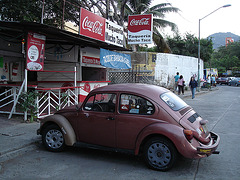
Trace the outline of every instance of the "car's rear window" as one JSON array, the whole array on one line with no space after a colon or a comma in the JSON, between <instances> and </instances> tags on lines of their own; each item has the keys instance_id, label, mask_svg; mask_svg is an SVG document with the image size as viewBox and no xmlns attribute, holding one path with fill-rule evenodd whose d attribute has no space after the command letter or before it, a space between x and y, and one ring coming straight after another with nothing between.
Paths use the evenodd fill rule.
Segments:
<instances>
[{"instance_id":1,"label":"car's rear window","mask_svg":"<svg viewBox=\"0 0 240 180\"><path fill-rule=\"evenodd\" d=\"M160 97L172 110L177 111L187 106L187 105L183 100L173 93L171 92L166 92L168 93L164 93L160 95Z\"/></svg>"}]
</instances>

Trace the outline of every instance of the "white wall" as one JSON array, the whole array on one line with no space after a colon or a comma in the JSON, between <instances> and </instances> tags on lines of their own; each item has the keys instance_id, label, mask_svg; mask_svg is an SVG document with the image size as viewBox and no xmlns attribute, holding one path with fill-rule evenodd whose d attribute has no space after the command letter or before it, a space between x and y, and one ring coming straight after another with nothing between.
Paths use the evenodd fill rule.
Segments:
<instances>
[{"instance_id":1,"label":"white wall","mask_svg":"<svg viewBox=\"0 0 240 180\"><path fill-rule=\"evenodd\" d=\"M198 59L193 57L183 56L171 54L159 53L158 52L157 57L155 69L155 81L156 81L158 85L169 88L172 88L174 83L174 77L178 71L180 75L183 75L183 79L184 77L187 86L189 82L191 77L191 76L195 75L197 81L198 69ZM200 64L200 78L204 77L203 76L203 62L201 59Z\"/></svg>"}]
</instances>

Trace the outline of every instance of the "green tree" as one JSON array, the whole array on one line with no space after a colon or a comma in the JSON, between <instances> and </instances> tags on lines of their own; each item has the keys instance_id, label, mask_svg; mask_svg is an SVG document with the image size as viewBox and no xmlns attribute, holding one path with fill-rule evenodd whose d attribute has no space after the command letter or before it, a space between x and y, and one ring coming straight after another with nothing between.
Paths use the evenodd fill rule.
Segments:
<instances>
[{"instance_id":1,"label":"green tree","mask_svg":"<svg viewBox=\"0 0 240 180\"><path fill-rule=\"evenodd\" d=\"M221 69L221 72L219 73L223 73L229 70L239 71L240 69L240 41L236 42L234 42L230 44L227 46L221 46L218 50L214 52L212 58L211 57L211 62L210 64L206 64L207 67L215 67L219 69L217 70Z\"/></svg>"},{"instance_id":2,"label":"green tree","mask_svg":"<svg viewBox=\"0 0 240 180\"><path fill-rule=\"evenodd\" d=\"M170 49L159 31L159 28L164 28L168 26L175 30L177 26L175 24L164 19L166 13L177 12L180 10L178 8L172 7L170 3L166 3L158 4L154 6L150 7L152 0L13 0L1 0L0 6L1 12L0 16L1 20L16 21L20 21L41 22L42 12L44 6L44 24L52 25L58 27L62 27L63 20L68 21L74 22L75 24L79 24L79 12L80 6L107 19L109 18L109 10L113 11L113 16L111 20L115 21L120 25L125 26L128 19L128 15L139 14L153 14L153 22L154 30L153 39L157 47L158 51L163 52L170 52ZM126 27L124 31L127 31Z\"/></svg>"},{"instance_id":3,"label":"green tree","mask_svg":"<svg viewBox=\"0 0 240 180\"><path fill-rule=\"evenodd\" d=\"M12 21L23 21L36 22L40 23L41 21L42 13L42 9L44 6L44 24L60 27L62 26L63 13L64 11L64 20L69 21L71 21L77 23L79 22L79 8L84 5L85 1L73 0L65 0L67 1L61 0L26 0L1 0L0 6L1 12L0 16L1 20Z\"/></svg>"},{"instance_id":4,"label":"green tree","mask_svg":"<svg viewBox=\"0 0 240 180\"><path fill-rule=\"evenodd\" d=\"M198 38L193 35L189 33L186 33L185 36L182 37L178 34L174 34L176 35L172 38L173 37L167 37L167 42L172 51L173 55L174 54L189 56L198 58ZM200 40L201 50L200 57L206 62L210 60L213 52L213 44L211 39L202 39Z\"/></svg>"}]
</instances>

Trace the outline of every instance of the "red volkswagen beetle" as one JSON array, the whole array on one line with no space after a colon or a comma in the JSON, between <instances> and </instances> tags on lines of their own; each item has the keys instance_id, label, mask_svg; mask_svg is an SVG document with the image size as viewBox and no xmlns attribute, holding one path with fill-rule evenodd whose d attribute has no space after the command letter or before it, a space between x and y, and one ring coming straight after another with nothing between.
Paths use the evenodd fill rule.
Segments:
<instances>
[{"instance_id":1,"label":"red volkswagen beetle","mask_svg":"<svg viewBox=\"0 0 240 180\"><path fill-rule=\"evenodd\" d=\"M151 168L157 170L165 171L172 168L177 158L178 153L187 158L202 158L218 152L216 150L219 144L220 138L216 133L209 132L207 128L207 120L202 119L194 110L181 99L170 91L164 88L158 86L146 84L115 84L101 87L90 92L83 104L70 107L59 111L53 115L47 117L42 120L38 134L42 134L42 141L47 150L54 151L59 151L63 150L65 146L82 146L99 149L130 152L136 155L143 155L146 164Z\"/></svg>"}]
</instances>

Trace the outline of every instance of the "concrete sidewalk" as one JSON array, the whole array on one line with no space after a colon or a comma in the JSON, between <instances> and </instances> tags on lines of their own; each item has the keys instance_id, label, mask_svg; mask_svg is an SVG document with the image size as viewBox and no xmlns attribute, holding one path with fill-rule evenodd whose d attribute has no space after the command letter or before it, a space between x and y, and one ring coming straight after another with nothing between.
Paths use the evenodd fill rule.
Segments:
<instances>
[{"instance_id":1,"label":"concrete sidewalk","mask_svg":"<svg viewBox=\"0 0 240 180\"><path fill-rule=\"evenodd\" d=\"M9 120L6 115L0 114L0 163L11 159L23 154L27 152L38 148L37 143L41 140L41 136L37 135L36 131L39 127L39 123L36 122L30 123L23 122L23 117L17 116L19 117L13 117L13 118ZM186 98L191 98L191 91L190 90L186 91L185 91L184 95L179 95L179 97L183 99ZM198 98L198 95L209 92L209 90L201 90L200 92L196 92L196 98ZM211 89L214 90L219 89L215 87Z\"/></svg>"},{"instance_id":2,"label":"concrete sidewalk","mask_svg":"<svg viewBox=\"0 0 240 180\"><path fill-rule=\"evenodd\" d=\"M219 89L216 87L212 87L210 90L206 89L200 89L199 93L196 89L195 96L195 98L199 95L210 92L210 91L214 91ZM182 94L178 95L178 92L176 92L174 93L180 97L180 98L184 99L185 98L189 98L190 97L191 99L192 95L191 90L188 88L187 92L185 89L184 94L185 95Z\"/></svg>"},{"instance_id":3,"label":"concrete sidewalk","mask_svg":"<svg viewBox=\"0 0 240 180\"><path fill-rule=\"evenodd\" d=\"M17 118L13 118L9 120L6 115L1 114L0 117L0 163L9 160L27 152L37 148L36 143L40 141L42 137L37 135L36 132L39 127L39 123L35 122L31 123L26 123L18 117Z\"/></svg>"}]
</instances>

